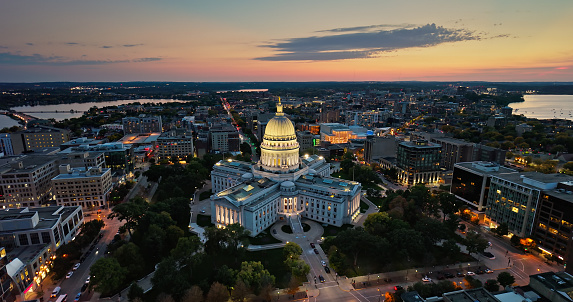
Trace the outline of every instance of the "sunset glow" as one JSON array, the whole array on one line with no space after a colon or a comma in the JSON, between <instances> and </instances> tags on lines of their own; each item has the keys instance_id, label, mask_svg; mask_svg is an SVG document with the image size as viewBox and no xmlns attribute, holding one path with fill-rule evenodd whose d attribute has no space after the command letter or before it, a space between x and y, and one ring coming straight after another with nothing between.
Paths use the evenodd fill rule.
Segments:
<instances>
[{"instance_id":1,"label":"sunset glow","mask_svg":"<svg viewBox=\"0 0 573 302\"><path fill-rule=\"evenodd\" d=\"M495 81L571 81L573 60L573 1L563 1L383 1L165 1L129 0L75 1L67 0L37 1L3 1L0 14L0 82L69 81L399 81L413 80L430 81L472 80Z\"/></svg>"}]
</instances>

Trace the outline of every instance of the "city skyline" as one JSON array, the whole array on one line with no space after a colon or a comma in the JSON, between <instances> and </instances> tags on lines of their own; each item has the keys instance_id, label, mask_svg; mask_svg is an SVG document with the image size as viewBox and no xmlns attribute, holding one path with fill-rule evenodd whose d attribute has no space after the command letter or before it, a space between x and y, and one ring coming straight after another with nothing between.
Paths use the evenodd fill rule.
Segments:
<instances>
[{"instance_id":1,"label":"city skyline","mask_svg":"<svg viewBox=\"0 0 573 302\"><path fill-rule=\"evenodd\" d=\"M85 2L57 0L48 2L30 3L26 1L4 3L0 16L0 27L7 29L0 34L0 82L77 81L439 81L571 81L573 60L571 36L573 3L565 1L542 3L535 1L435 1L431 3L420 1L398 2L362 1L358 4L344 1L282 2L246 1L195 2L109 1Z\"/></svg>"}]
</instances>

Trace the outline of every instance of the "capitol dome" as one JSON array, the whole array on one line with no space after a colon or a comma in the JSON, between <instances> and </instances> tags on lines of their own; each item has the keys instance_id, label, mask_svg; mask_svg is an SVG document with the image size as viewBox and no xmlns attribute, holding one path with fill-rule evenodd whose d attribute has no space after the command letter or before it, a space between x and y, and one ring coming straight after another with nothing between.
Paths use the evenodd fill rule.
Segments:
<instances>
[{"instance_id":1,"label":"capitol dome","mask_svg":"<svg viewBox=\"0 0 573 302\"><path fill-rule=\"evenodd\" d=\"M264 170L276 173L286 173L294 171L299 168L299 151L300 147L295 133L295 129L292 123L284 114L282 110L282 105L279 98L276 115L269 121L265 129L261 146L261 155L260 162L261 166Z\"/></svg>"},{"instance_id":2,"label":"capitol dome","mask_svg":"<svg viewBox=\"0 0 573 302\"><path fill-rule=\"evenodd\" d=\"M295 129L291 121L287 117L283 115L279 115L278 114L270 120L267 125L265 130L264 139L273 140L289 140L296 139Z\"/></svg>"}]
</instances>

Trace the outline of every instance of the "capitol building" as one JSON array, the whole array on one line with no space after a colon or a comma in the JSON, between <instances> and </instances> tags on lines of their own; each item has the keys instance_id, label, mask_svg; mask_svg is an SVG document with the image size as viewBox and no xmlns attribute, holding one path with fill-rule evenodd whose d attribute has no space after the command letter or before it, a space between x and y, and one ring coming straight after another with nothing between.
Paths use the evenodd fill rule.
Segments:
<instances>
[{"instance_id":1,"label":"capitol building","mask_svg":"<svg viewBox=\"0 0 573 302\"><path fill-rule=\"evenodd\" d=\"M298 144L293 123L282 113L282 105L279 98L276 115L268 122L261 144L261 156L259 162L255 164L233 160L223 160L216 163L211 174L212 189L211 204L211 220L218 228L231 224L238 223L251 232L251 236L255 236L279 220L289 221L294 225L300 225L301 218L307 218L323 224L338 226L353 222L360 212L360 201L361 183L331 177L330 165L320 156L313 155L300 157Z\"/></svg>"}]
</instances>

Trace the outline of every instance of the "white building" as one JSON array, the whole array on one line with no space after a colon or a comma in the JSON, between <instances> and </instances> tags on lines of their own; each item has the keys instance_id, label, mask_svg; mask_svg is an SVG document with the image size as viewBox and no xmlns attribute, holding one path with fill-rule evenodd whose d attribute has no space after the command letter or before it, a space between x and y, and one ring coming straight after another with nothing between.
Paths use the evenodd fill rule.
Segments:
<instances>
[{"instance_id":1,"label":"white building","mask_svg":"<svg viewBox=\"0 0 573 302\"><path fill-rule=\"evenodd\" d=\"M292 220L293 225L300 224L301 216L325 224L340 226L346 223L352 223L360 212L360 183L330 177L330 165L321 157L315 155L311 156L299 157L299 147L292 122L282 113L282 105L279 100L275 117L268 121L261 146L261 158L257 164L229 160L217 162L211 174L212 189L215 194L211 196L211 221L220 228L235 223L239 223L251 232L251 236L255 236L279 220Z\"/></svg>"},{"instance_id":2,"label":"white building","mask_svg":"<svg viewBox=\"0 0 573 302\"><path fill-rule=\"evenodd\" d=\"M70 206L81 206L86 209L103 206L107 204L109 194L112 188L111 168L101 168L93 167L88 169L80 168L71 169L69 165L59 165L60 174L52 179L52 183L57 205Z\"/></svg>"}]
</instances>

